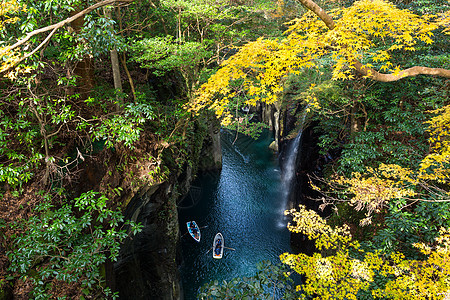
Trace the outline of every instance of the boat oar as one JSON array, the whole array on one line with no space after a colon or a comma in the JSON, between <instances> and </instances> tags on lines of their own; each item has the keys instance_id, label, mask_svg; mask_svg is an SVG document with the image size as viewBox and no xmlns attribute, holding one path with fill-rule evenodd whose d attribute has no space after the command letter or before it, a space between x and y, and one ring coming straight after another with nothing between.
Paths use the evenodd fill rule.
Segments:
<instances>
[{"instance_id":1,"label":"boat oar","mask_svg":"<svg viewBox=\"0 0 450 300\"><path fill-rule=\"evenodd\" d=\"M213 249L213 247L211 247L205 254L205 255L209 253L209 251Z\"/></svg>"},{"instance_id":2,"label":"boat oar","mask_svg":"<svg viewBox=\"0 0 450 300\"><path fill-rule=\"evenodd\" d=\"M198 228L201 229L208 227L208 225L201 227Z\"/></svg>"},{"instance_id":3,"label":"boat oar","mask_svg":"<svg viewBox=\"0 0 450 300\"><path fill-rule=\"evenodd\" d=\"M236 250L236 249L228 247L224 247L224 248L232 250Z\"/></svg>"}]
</instances>

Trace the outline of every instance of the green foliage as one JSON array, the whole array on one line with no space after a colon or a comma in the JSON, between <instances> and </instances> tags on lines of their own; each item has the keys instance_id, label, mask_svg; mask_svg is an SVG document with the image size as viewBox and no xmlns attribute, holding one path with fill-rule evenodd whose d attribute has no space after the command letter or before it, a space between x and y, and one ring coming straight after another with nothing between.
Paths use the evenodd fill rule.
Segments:
<instances>
[{"instance_id":1,"label":"green foliage","mask_svg":"<svg viewBox=\"0 0 450 300\"><path fill-rule=\"evenodd\" d=\"M31 123L27 115L30 112L22 105L18 108L19 112L14 119L11 117L6 109L0 111L0 157L6 158L0 164L0 182L5 182L13 187L20 186L33 178L34 173L34 169L40 165L43 155L37 151L39 147L36 139L40 134L38 127ZM18 149L12 146L17 142L21 147ZM9 105L3 104L0 108L4 108Z\"/></svg>"},{"instance_id":2,"label":"green foliage","mask_svg":"<svg viewBox=\"0 0 450 300\"><path fill-rule=\"evenodd\" d=\"M257 271L255 275L249 277L235 278L228 281L224 281L220 283L217 280L204 285L199 291L198 298L203 300L210 299L234 299L238 300L263 299L269 300L282 299L296 299L299 295L293 286L294 281L289 276L288 268L283 265L274 264L269 261L263 261L257 265Z\"/></svg>"},{"instance_id":3,"label":"green foliage","mask_svg":"<svg viewBox=\"0 0 450 300\"><path fill-rule=\"evenodd\" d=\"M431 244L438 235L440 228L446 228L450 227L450 203L444 203L422 202L409 211L402 208L406 205L406 201L401 200L390 203L389 211L385 218L384 228L375 234L373 238L373 243L369 249L373 250L378 250L389 255L393 252L400 251L409 259L423 259L423 255L417 249L411 246L417 243Z\"/></svg>"},{"instance_id":4,"label":"green foliage","mask_svg":"<svg viewBox=\"0 0 450 300\"><path fill-rule=\"evenodd\" d=\"M348 175L352 172L364 172L366 168L366 164L374 163L379 159L383 157L382 153L378 151L378 143L386 142L383 132L358 132L355 136L352 142L345 145L340 159L340 163L341 171L345 171Z\"/></svg>"},{"instance_id":5,"label":"green foliage","mask_svg":"<svg viewBox=\"0 0 450 300\"><path fill-rule=\"evenodd\" d=\"M108 208L108 200L105 196L90 190L74 200L73 204L65 204L59 208L53 207L47 197L36 208L38 215L34 216L27 220L20 220L11 225L20 233L13 237L11 250L7 254L11 264L9 270L23 280L29 279L33 285L32 295L34 299L50 299L49 292L58 281L69 283L81 282L81 286L88 294L100 289L106 295L111 295L109 288L103 289L104 278L100 275L100 269L107 259L115 261L118 255L120 244L127 236L126 229L119 229L119 225L124 221L121 212ZM142 226L131 222L124 223L130 226L130 230L134 235L141 230Z\"/></svg>"},{"instance_id":6,"label":"green foliage","mask_svg":"<svg viewBox=\"0 0 450 300\"><path fill-rule=\"evenodd\" d=\"M441 13L447 11L450 7L447 0L418 0L414 1L404 0L395 0L391 1L402 8L406 8L416 12L420 14L435 13Z\"/></svg>"},{"instance_id":7,"label":"green foliage","mask_svg":"<svg viewBox=\"0 0 450 300\"><path fill-rule=\"evenodd\" d=\"M250 111L250 106L246 104L247 97L242 97L237 94L234 98L229 101L228 106L229 111L234 112L230 123L226 125L222 124L222 127L244 134L255 139L259 137L263 129L269 128L269 126L257 120L258 114ZM241 84L239 80L235 84L236 88Z\"/></svg>"},{"instance_id":8,"label":"green foliage","mask_svg":"<svg viewBox=\"0 0 450 300\"><path fill-rule=\"evenodd\" d=\"M235 51L234 46L252 38L263 35L280 35L279 22L274 18L267 18L271 11L268 7L275 8L275 1L252 1L252 3L235 3L223 0L217 1L204 0L186 1L178 1L166 0L160 2L154 9L155 26L163 25L164 29L157 32L142 33L142 38L133 37L129 42L133 60L141 64L141 67L147 68L156 75L160 76L175 71L182 76L185 95L189 98L198 85L206 80L205 73L209 73L231 53Z\"/></svg>"},{"instance_id":9,"label":"green foliage","mask_svg":"<svg viewBox=\"0 0 450 300\"><path fill-rule=\"evenodd\" d=\"M207 50L207 46L203 43L192 41L180 42L175 41L172 36L166 36L165 38L157 37L144 39L139 41L132 45L133 60L141 64L141 67L148 68L157 76L162 76L169 72L175 71L181 74L184 80L182 85L188 97L195 86L201 69L205 66L204 61L211 56L211 52Z\"/></svg>"},{"instance_id":10,"label":"green foliage","mask_svg":"<svg viewBox=\"0 0 450 300\"><path fill-rule=\"evenodd\" d=\"M135 53L133 59L137 62L141 63L141 66L147 68L152 69L154 74L158 76L161 76L170 71L177 70L183 71L184 70L196 68L200 62L206 58L211 54L206 50L206 46L198 42L191 42L177 43L172 36L167 36L163 38L159 37L149 38L136 42L132 47L133 52Z\"/></svg>"},{"instance_id":11,"label":"green foliage","mask_svg":"<svg viewBox=\"0 0 450 300\"><path fill-rule=\"evenodd\" d=\"M81 41L88 41L87 45L83 43L78 45L73 53L79 53L82 55L91 55L95 57L99 57L109 53L109 51L115 48L120 52L126 50L126 44L124 38L121 36L116 34L115 29L116 21L102 14L88 14L85 18L85 22L82 28L81 34L76 37Z\"/></svg>"},{"instance_id":12,"label":"green foliage","mask_svg":"<svg viewBox=\"0 0 450 300\"><path fill-rule=\"evenodd\" d=\"M239 117L236 122L233 122L228 125L223 127L225 128L236 131L237 132L242 133L254 139L257 139L260 135L264 129L269 128L267 124L259 122L252 122L248 117L244 116L243 117Z\"/></svg>"},{"instance_id":13,"label":"green foliage","mask_svg":"<svg viewBox=\"0 0 450 300\"><path fill-rule=\"evenodd\" d=\"M117 143L123 143L128 149L135 149L134 143L138 141L140 137L140 134L144 129L140 126L149 120L153 120L155 116L151 106L143 103L135 104L130 103L125 108L123 114L115 115L100 122L95 128L93 132L93 140L101 140L105 141L106 147L109 148L113 147Z\"/></svg>"},{"instance_id":14,"label":"green foliage","mask_svg":"<svg viewBox=\"0 0 450 300\"><path fill-rule=\"evenodd\" d=\"M183 1L165 0L160 2L164 9L170 11L174 29L181 29L181 36L177 37L184 40L210 41L209 43L221 46L225 46L244 41L255 39L261 36L277 35L281 34L280 26L284 20L278 20L273 14L277 5L277 1L269 0L243 1L236 1L220 0L216 1L206 0Z\"/></svg>"},{"instance_id":15,"label":"green foliage","mask_svg":"<svg viewBox=\"0 0 450 300\"><path fill-rule=\"evenodd\" d=\"M376 167L379 163L396 164L403 166L413 166L418 164L428 150L425 131L427 127L425 121L430 115L429 110L443 105L448 93L445 89L443 80L421 77L420 78L408 79L394 83L349 82L341 84L334 83L332 88L327 89L322 82L314 87L313 91L318 99L321 108L313 118L319 122L319 128L321 133L320 144L323 153L339 149L341 156L338 167L338 171L347 174L354 172L364 172L367 166ZM356 132L351 133L350 124L351 117L357 125Z\"/></svg>"},{"instance_id":16,"label":"green foliage","mask_svg":"<svg viewBox=\"0 0 450 300\"><path fill-rule=\"evenodd\" d=\"M76 28L75 22L70 26L65 26L61 28L54 34L53 39L54 43L51 43L44 53L53 58L57 58L61 63L72 63L81 60L87 56L97 56L107 54L109 50L115 47L119 49L124 49L124 43L121 37L116 35L114 31L114 20L99 13L97 14L89 14L84 17L84 25L80 28ZM30 0L19 2L27 8L20 11L20 18L15 25L7 28L8 30L2 32L3 40L6 41L13 39L39 28L54 24L69 17L76 12L86 7L86 3L78 0L62 1L49 1ZM41 42L44 37L37 35L30 38L29 46L26 47L25 52L31 51L33 47ZM39 55L33 55L26 63L31 64L31 60L38 62L40 59Z\"/></svg>"}]
</instances>

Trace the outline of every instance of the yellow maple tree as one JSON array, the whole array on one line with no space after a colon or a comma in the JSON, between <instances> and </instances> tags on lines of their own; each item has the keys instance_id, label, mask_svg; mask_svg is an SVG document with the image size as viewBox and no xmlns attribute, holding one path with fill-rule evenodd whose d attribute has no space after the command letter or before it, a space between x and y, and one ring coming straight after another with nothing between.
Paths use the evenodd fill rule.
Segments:
<instances>
[{"instance_id":1,"label":"yellow maple tree","mask_svg":"<svg viewBox=\"0 0 450 300\"><path fill-rule=\"evenodd\" d=\"M3 30L6 24L11 24L15 23L18 19L18 17L14 16L13 15L17 12L25 8L19 4L17 0L4 0L6 1L1 1L0 6L0 30Z\"/></svg>"},{"instance_id":2,"label":"yellow maple tree","mask_svg":"<svg viewBox=\"0 0 450 300\"><path fill-rule=\"evenodd\" d=\"M359 243L353 240L348 227L331 227L315 212L300 206L298 210L292 210L287 212L292 218L288 228L293 232L300 233L315 241L318 251L310 256L303 253L297 254L285 253L280 256L281 260L299 274L306 276L302 285L297 286L297 290L302 292L301 299L310 299L311 297L321 299L357 299L361 297L379 299L445 299L450 296L450 229L441 228L438 237L430 244L417 243L414 246L427 256L424 260L408 259L402 253L396 252L386 255L376 251L372 252L363 250Z\"/></svg>"},{"instance_id":3,"label":"yellow maple tree","mask_svg":"<svg viewBox=\"0 0 450 300\"><path fill-rule=\"evenodd\" d=\"M331 179L328 183L331 187L331 193L338 193L345 196L349 204L359 211L365 209L367 218L361 221L361 225L365 225L371 222L371 216L373 212L377 213L387 206L390 200L397 199L403 199L410 203L419 201L438 202L450 202L450 193L447 189L450 182L450 105L433 111L435 116L425 123L429 125L427 130L429 134L430 152L422 160L419 167L415 170L394 164L381 164L376 168L367 168L366 173L353 173L350 178L341 176ZM325 204L332 204L336 199L325 191L314 185L313 187L318 191L325 194Z\"/></svg>"},{"instance_id":4,"label":"yellow maple tree","mask_svg":"<svg viewBox=\"0 0 450 300\"><path fill-rule=\"evenodd\" d=\"M0 2L0 31L4 30L6 25L15 23L18 21L18 17L14 15L18 12L26 10L26 7L19 4L17 0L7 0ZM19 60L21 55L18 51L13 49L8 45L0 47L0 57L2 60L0 68L0 73L8 69L15 64Z\"/></svg>"},{"instance_id":5,"label":"yellow maple tree","mask_svg":"<svg viewBox=\"0 0 450 300\"><path fill-rule=\"evenodd\" d=\"M233 109L230 104L230 100L238 95L244 95L246 100L244 105L254 105L259 101L271 104L277 101L283 86L283 80L290 74L295 74L306 68L318 67L320 58L329 57L333 60L333 79L353 79L356 73L374 80L387 82L421 74L439 76L450 78L450 70L420 66L416 66L403 70L392 59L392 51L414 51L420 43L433 44L433 31L439 28L448 29L448 13L441 16L433 15L417 15L407 10L399 9L386 0L358 0L350 7L336 9L328 13L311 0L297 0L309 11L299 18L290 22L284 38L271 40L261 38L240 48L238 52L225 62L217 72L197 91L197 95L189 105L190 111L197 112L201 109L212 109L226 126L233 118Z\"/></svg>"}]
</instances>

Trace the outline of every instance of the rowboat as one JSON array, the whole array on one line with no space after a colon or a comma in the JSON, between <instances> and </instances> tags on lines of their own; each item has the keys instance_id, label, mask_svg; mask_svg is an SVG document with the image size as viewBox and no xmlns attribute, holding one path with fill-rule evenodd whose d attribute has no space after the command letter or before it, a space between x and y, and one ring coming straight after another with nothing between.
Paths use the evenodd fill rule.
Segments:
<instances>
[{"instance_id":1,"label":"rowboat","mask_svg":"<svg viewBox=\"0 0 450 300\"><path fill-rule=\"evenodd\" d=\"M187 227L188 231L193 238L198 242L200 242L201 235L200 230L198 226L195 221L189 221L185 224L187 224Z\"/></svg>"},{"instance_id":2,"label":"rowboat","mask_svg":"<svg viewBox=\"0 0 450 300\"><path fill-rule=\"evenodd\" d=\"M223 237L221 233L217 233L215 236L213 243L213 258L220 259L222 258L223 254L224 245L224 241Z\"/></svg>"}]
</instances>

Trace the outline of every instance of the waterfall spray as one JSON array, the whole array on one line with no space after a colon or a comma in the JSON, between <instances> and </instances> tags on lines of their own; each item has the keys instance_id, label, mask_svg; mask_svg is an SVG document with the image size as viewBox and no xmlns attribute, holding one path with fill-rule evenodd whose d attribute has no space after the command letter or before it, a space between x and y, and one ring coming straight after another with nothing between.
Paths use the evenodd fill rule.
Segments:
<instances>
[{"instance_id":1,"label":"waterfall spray","mask_svg":"<svg viewBox=\"0 0 450 300\"><path fill-rule=\"evenodd\" d=\"M296 161L300 144L302 133L300 130L298 134L295 138L290 144L286 153L286 159L283 166L282 181L282 212L288 208L287 206L293 183L293 179L295 178L296 166Z\"/></svg>"}]
</instances>

